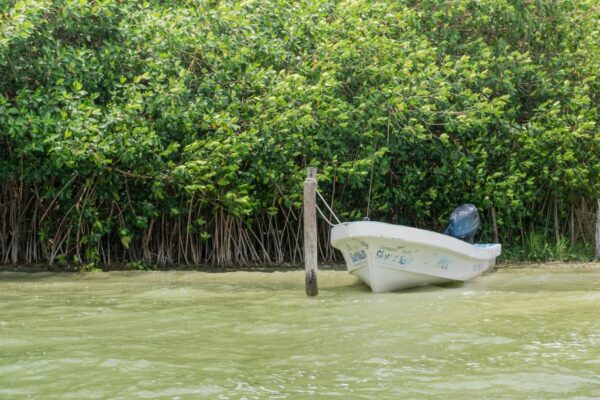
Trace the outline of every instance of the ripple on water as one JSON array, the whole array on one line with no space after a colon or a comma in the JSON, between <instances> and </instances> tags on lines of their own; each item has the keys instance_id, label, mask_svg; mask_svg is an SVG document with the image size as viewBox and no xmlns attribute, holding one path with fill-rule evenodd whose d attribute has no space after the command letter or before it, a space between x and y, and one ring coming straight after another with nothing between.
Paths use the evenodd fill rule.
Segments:
<instances>
[{"instance_id":1,"label":"ripple on water","mask_svg":"<svg viewBox=\"0 0 600 400\"><path fill-rule=\"evenodd\" d=\"M0 350L4 347L12 349L15 347L23 346L27 346L31 344L31 341L23 339L13 338L0 338Z\"/></svg>"},{"instance_id":2,"label":"ripple on water","mask_svg":"<svg viewBox=\"0 0 600 400\"><path fill-rule=\"evenodd\" d=\"M186 387L170 387L154 391L146 390L141 390L133 393L136 397L146 399L164 398L175 399L179 399L183 396L205 396L220 394L224 391L222 387L212 385L206 386L200 385L202 386Z\"/></svg>"},{"instance_id":3,"label":"ripple on water","mask_svg":"<svg viewBox=\"0 0 600 400\"><path fill-rule=\"evenodd\" d=\"M450 332L451 333L446 333L434 335L429 339L429 342L434 343L463 343L471 346L476 345L504 345L514 343L516 339L502 336L480 336L473 334L460 333Z\"/></svg>"},{"instance_id":4,"label":"ripple on water","mask_svg":"<svg viewBox=\"0 0 600 400\"><path fill-rule=\"evenodd\" d=\"M495 387L509 389L515 392L530 393L550 393L554 394L563 393L575 390L581 387L600 384L600 378L596 379L586 378L574 375L562 373L530 372L519 372L508 374L498 374L475 380L468 376L457 376L455 380L450 381L433 383L436 388L442 390L478 390L489 389Z\"/></svg>"}]
</instances>

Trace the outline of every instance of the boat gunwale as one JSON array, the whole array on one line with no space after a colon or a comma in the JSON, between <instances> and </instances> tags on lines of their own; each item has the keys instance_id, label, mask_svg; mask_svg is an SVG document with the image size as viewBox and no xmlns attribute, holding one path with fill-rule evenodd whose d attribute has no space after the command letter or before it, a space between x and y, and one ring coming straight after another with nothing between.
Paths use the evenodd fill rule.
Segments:
<instances>
[{"instance_id":1,"label":"boat gunwale","mask_svg":"<svg viewBox=\"0 0 600 400\"><path fill-rule=\"evenodd\" d=\"M351 222L347 222L334 226L331 230L331 243L335 248L337 242L339 242L350 239L362 240L368 242L379 239L388 240L399 240L408 244L423 247L428 247L435 248L457 254L461 256L473 259L484 260L494 259L500 255L501 249L501 244L493 244L487 247L479 247L448 235L432 231L402 225L398 225L375 221L355 221ZM385 233L381 233L374 235L372 232L373 226L379 226L386 228ZM424 235L430 236L431 241L424 242L421 238Z\"/></svg>"}]
</instances>

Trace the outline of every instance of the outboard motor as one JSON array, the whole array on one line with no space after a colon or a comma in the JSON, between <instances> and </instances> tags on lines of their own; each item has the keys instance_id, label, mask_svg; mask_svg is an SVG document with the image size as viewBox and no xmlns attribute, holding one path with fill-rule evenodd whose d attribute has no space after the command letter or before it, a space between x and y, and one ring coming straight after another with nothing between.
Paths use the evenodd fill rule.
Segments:
<instances>
[{"instance_id":1,"label":"outboard motor","mask_svg":"<svg viewBox=\"0 0 600 400\"><path fill-rule=\"evenodd\" d=\"M463 204L455 209L450 216L449 220L449 224L443 232L444 234L449 235L469 243L473 243L475 235L480 225L480 221L477 209L473 204Z\"/></svg>"}]
</instances>

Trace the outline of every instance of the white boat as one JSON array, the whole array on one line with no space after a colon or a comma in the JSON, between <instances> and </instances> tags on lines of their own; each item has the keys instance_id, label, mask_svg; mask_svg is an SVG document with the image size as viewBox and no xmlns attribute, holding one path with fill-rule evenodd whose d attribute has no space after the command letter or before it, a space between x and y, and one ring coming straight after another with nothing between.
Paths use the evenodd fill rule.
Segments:
<instances>
[{"instance_id":1,"label":"white boat","mask_svg":"<svg viewBox=\"0 0 600 400\"><path fill-rule=\"evenodd\" d=\"M471 244L448 235L410 227L370 221L346 222L335 226L331 229L331 244L342 252L349 272L370 286L373 292L385 292L427 285L431 285L470 280L492 269L495 264L495 258L501 254L501 244Z\"/></svg>"}]
</instances>

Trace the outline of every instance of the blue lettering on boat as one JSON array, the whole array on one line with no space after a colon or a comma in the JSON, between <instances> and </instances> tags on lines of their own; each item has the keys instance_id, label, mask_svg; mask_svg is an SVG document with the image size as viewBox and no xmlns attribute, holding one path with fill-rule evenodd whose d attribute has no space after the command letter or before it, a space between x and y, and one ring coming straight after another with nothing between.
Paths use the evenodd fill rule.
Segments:
<instances>
[{"instance_id":1,"label":"blue lettering on boat","mask_svg":"<svg viewBox=\"0 0 600 400\"><path fill-rule=\"evenodd\" d=\"M366 252L363 250L360 250L350 253L350 257L354 263L364 260L367 258Z\"/></svg>"},{"instance_id":2,"label":"blue lettering on boat","mask_svg":"<svg viewBox=\"0 0 600 400\"><path fill-rule=\"evenodd\" d=\"M379 260L387 260L391 258L392 256L393 255L389 252L384 250L378 250L376 254L376 258Z\"/></svg>"},{"instance_id":3,"label":"blue lettering on boat","mask_svg":"<svg viewBox=\"0 0 600 400\"><path fill-rule=\"evenodd\" d=\"M435 265L435 267L436 267L447 272L449 264L449 260L447 258L443 257L439 259Z\"/></svg>"}]
</instances>

